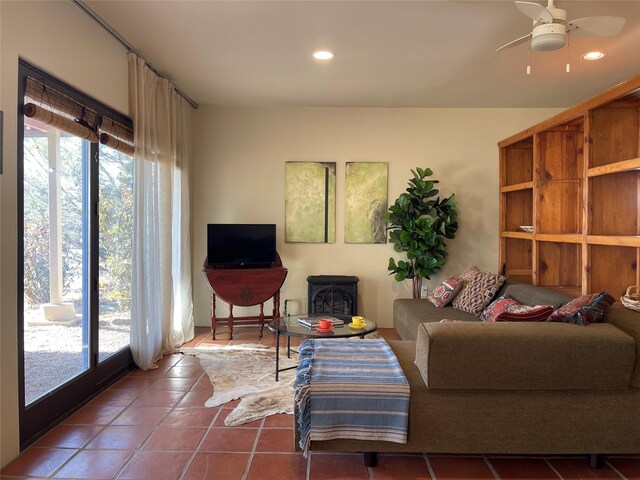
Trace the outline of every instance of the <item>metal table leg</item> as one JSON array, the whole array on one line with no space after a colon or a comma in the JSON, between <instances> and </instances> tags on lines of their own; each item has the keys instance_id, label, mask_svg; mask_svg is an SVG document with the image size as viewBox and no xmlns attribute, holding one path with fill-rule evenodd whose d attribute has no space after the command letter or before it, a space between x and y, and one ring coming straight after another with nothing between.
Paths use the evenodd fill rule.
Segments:
<instances>
[{"instance_id":1,"label":"metal table leg","mask_svg":"<svg viewBox=\"0 0 640 480\"><path fill-rule=\"evenodd\" d=\"M279 329L276 329L276 366L275 381L278 382L279 380L279 347L280 333Z\"/></svg>"}]
</instances>

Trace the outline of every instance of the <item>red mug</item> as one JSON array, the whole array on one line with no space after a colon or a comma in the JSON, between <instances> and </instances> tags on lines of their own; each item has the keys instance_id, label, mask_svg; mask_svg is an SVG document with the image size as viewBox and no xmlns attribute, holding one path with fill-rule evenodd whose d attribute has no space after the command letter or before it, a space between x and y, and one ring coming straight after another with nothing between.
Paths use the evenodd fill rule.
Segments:
<instances>
[{"instance_id":1,"label":"red mug","mask_svg":"<svg viewBox=\"0 0 640 480\"><path fill-rule=\"evenodd\" d=\"M332 327L332 323L331 320L327 319L320 319L319 322L319 328L322 329L328 329Z\"/></svg>"}]
</instances>

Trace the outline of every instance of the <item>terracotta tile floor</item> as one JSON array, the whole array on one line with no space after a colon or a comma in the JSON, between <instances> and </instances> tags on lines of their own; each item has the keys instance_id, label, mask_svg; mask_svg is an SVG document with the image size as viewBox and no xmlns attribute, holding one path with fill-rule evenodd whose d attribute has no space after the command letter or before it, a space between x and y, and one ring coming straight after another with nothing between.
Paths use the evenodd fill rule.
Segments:
<instances>
[{"instance_id":1,"label":"terracotta tile floor","mask_svg":"<svg viewBox=\"0 0 640 480\"><path fill-rule=\"evenodd\" d=\"M605 469L595 470L588 467L584 458L575 457L415 455L380 455L377 468L363 467L361 454L312 453L307 460L293 449L293 423L291 415L278 415L237 427L225 427L224 420L237 401L212 409L202 406L211 394L211 386L197 358L174 355L162 359L158 369L148 372L137 370L131 372L36 442L2 470L0 478L137 479L161 480L248 479L254 480L381 479L617 479L640 480L640 455L609 457ZM195 339L187 345L214 343L218 344L259 343L257 328L236 328L235 340L228 342L225 329L219 330L218 340L212 341L206 329L199 328ZM387 339L399 338L393 329L381 329L380 333ZM261 344L275 345L275 337L267 330Z\"/></svg>"}]
</instances>

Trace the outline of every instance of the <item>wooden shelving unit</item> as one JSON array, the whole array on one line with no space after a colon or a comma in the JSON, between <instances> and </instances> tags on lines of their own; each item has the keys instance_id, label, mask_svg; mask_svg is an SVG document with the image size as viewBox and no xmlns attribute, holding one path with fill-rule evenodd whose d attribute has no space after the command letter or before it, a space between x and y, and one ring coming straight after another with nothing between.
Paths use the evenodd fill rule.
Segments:
<instances>
[{"instance_id":1,"label":"wooden shelving unit","mask_svg":"<svg viewBox=\"0 0 640 480\"><path fill-rule=\"evenodd\" d=\"M500 188L501 196L504 200L500 205L500 251L510 258L510 277L525 283L531 283L532 273L532 247L533 233L519 230L519 226L532 226L534 217L533 208L533 136L518 140L500 150Z\"/></svg>"},{"instance_id":2,"label":"wooden shelving unit","mask_svg":"<svg viewBox=\"0 0 640 480\"><path fill-rule=\"evenodd\" d=\"M619 297L629 285L640 284L640 135L640 75L595 97L508 138L498 143L500 151L500 270L516 280L559 290L574 296L606 290L615 297Z\"/></svg>"}]
</instances>

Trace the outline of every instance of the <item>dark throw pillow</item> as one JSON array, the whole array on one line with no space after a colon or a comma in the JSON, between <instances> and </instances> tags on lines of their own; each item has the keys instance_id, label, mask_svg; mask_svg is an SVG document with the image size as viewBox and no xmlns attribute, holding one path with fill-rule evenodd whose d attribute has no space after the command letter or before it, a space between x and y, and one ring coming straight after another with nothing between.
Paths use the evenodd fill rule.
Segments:
<instances>
[{"instance_id":1,"label":"dark throw pillow","mask_svg":"<svg viewBox=\"0 0 640 480\"><path fill-rule=\"evenodd\" d=\"M585 326L595 323L600 322L609 308L616 300L605 291L595 294L583 295L573 300L561 307L551 314L548 321L562 322Z\"/></svg>"}]
</instances>

